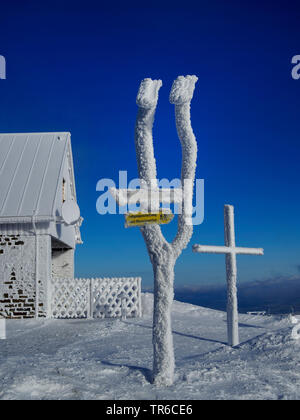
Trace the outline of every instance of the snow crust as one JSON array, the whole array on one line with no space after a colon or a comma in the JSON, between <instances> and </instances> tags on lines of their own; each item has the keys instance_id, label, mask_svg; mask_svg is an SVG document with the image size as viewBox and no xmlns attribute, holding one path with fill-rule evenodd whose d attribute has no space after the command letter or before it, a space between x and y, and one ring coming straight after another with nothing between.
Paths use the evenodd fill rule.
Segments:
<instances>
[{"instance_id":1,"label":"snow crust","mask_svg":"<svg viewBox=\"0 0 300 420\"><path fill-rule=\"evenodd\" d=\"M124 206L130 204L134 204L141 203L145 209L145 211L149 211L151 208L151 201L153 200L157 201L157 206L160 203L176 203L180 204L182 201L182 189L180 188L173 189L163 188L159 189L155 187L152 189L145 188L137 189L116 189L115 187L111 187L109 190L111 194L120 206Z\"/></svg>"},{"instance_id":2,"label":"snow crust","mask_svg":"<svg viewBox=\"0 0 300 420\"><path fill-rule=\"evenodd\" d=\"M152 352L152 321L153 293L142 294L143 314L142 319L117 320L7 320L7 340L0 340L0 400L41 399L97 399L101 400L116 399L146 400L151 399L189 400L198 399L208 400L283 399L300 399L300 342L291 338L292 324L288 317L247 315L240 314L240 345L235 348L226 345L226 313L175 301L172 305L172 325L177 369L173 386L159 388L151 384Z\"/></svg>"}]
</instances>

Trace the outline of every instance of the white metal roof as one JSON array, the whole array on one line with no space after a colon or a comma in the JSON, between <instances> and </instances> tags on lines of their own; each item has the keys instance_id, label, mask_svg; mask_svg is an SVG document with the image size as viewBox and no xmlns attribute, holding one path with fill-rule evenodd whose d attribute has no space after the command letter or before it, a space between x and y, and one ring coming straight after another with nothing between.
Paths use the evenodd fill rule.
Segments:
<instances>
[{"instance_id":1,"label":"white metal roof","mask_svg":"<svg viewBox=\"0 0 300 420\"><path fill-rule=\"evenodd\" d=\"M59 133L55 133L32 133L0 134L0 223L17 222L24 221L35 216L36 220L51 220L54 216L53 214L58 184L68 148L71 154L70 144L70 133L65 132Z\"/></svg>"}]
</instances>

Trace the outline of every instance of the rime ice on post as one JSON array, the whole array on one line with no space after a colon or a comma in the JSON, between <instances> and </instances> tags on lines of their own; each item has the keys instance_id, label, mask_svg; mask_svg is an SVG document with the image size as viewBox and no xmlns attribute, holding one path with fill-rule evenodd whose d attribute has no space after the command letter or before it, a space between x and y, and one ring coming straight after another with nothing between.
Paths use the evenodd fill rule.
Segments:
<instances>
[{"instance_id":1,"label":"rime ice on post","mask_svg":"<svg viewBox=\"0 0 300 420\"><path fill-rule=\"evenodd\" d=\"M237 271L236 254L232 252L230 253L226 253L225 257L226 263L227 292L227 317L228 337L228 341L230 345L234 346L239 344L238 325L238 315L237 292L236 284L237 276ZM225 245L231 248L235 248L235 241L234 218L234 211L233 206L225 205L224 208L224 233Z\"/></svg>"},{"instance_id":2,"label":"rime ice on post","mask_svg":"<svg viewBox=\"0 0 300 420\"><path fill-rule=\"evenodd\" d=\"M180 202L182 206L182 212L178 217L178 228L176 236L171 244L166 241L158 224L151 224L142 226L141 231L145 241L154 273L154 301L153 324L153 348L154 352L153 369L153 381L157 386L172 385L174 378L174 355L171 322L171 308L174 295L174 266L183 249L187 246L191 238L193 230L192 219L192 205L197 153L197 146L195 137L192 130L190 118L190 103L193 96L196 81L198 80L196 76L180 76L174 81L170 95L170 102L175 105L175 114L177 131L182 147L182 163L181 178L182 190L175 193L172 198L169 194L168 202ZM158 212L160 203L165 202L165 191L158 189L156 163L154 155L152 131L159 90L162 85L161 81L147 78L141 82L136 101L139 108L135 128L135 145L141 190L139 203L144 211ZM128 190L110 190L120 205L127 203L135 192ZM150 192L150 204L148 197Z\"/></svg>"},{"instance_id":3,"label":"rime ice on post","mask_svg":"<svg viewBox=\"0 0 300 420\"><path fill-rule=\"evenodd\" d=\"M170 95L170 102L175 105L175 114L177 131L182 147L182 162L181 179L183 188L182 207L182 213L178 218L178 229L176 237L171 244L166 241L158 225L143 226L141 229L153 268L154 276L154 303L153 326L153 346L154 350L153 371L153 380L156 385L172 385L174 378L174 355L171 322L171 307L174 295L174 267L177 259L190 240L193 230L191 219L192 210L193 187L195 175L197 152L196 140L192 130L190 119L190 104L197 79L197 76L180 76L174 81ZM163 83L146 79L141 83L137 98L138 112L135 133L135 139L136 151L141 188L146 188L150 189L157 188L157 177L153 146L152 130L159 89ZM150 205L157 208L159 203L155 202Z\"/></svg>"},{"instance_id":4,"label":"rime ice on post","mask_svg":"<svg viewBox=\"0 0 300 420\"><path fill-rule=\"evenodd\" d=\"M193 247L193 252L204 253L219 253L217 254L225 253L226 257L227 298L227 319L228 345L235 346L239 344L238 323L238 315L237 292L236 284L237 276L236 254L259 255L263 255L263 248L245 248L235 246L234 215L234 207L230 205L224 205L224 226L225 246L208 246L195 244Z\"/></svg>"}]
</instances>

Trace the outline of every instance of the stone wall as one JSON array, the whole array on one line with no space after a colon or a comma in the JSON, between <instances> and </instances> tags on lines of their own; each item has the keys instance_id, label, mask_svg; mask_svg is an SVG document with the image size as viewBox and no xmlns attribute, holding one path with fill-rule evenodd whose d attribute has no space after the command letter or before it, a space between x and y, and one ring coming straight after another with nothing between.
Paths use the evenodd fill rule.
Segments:
<instances>
[{"instance_id":1,"label":"stone wall","mask_svg":"<svg viewBox=\"0 0 300 420\"><path fill-rule=\"evenodd\" d=\"M11 235L0 234L0 315L9 318L32 318L36 316L36 274L38 275L38 315L42 317L46 316L48 308L48 286L50 279L50 267L51 261L50 246L50 237L47 235L38 235L36 244L36 236L23 236L19 234ZM38 251L38 257L36 261L36 248ZM38 264L36 273L36 263Z\"/></svg>"}]
</instances>

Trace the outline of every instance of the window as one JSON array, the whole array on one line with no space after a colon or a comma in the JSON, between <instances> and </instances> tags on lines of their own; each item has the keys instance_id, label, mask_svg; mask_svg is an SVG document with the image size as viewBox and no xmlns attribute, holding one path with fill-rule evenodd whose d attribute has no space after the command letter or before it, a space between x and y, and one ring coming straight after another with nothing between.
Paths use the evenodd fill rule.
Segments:
<instances>
[{"instance_id":1,"label":"window","mask_svg":"<svg viewBox=\"0 0 300 420\"><path fill-rule=\"evenodd\" d=\"M66 182L64 178L63 177L62 190L62 202L64 203L66 200Z\"/></svg>"}]
</instances>

